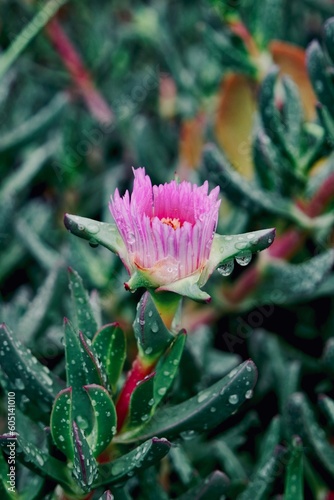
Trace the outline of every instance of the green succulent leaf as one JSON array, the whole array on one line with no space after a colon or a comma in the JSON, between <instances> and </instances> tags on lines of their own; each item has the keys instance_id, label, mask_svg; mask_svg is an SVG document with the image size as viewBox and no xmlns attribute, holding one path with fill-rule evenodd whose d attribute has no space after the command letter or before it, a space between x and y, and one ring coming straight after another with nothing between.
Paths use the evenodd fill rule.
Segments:
<instances>
[{"instance_id":1,"label":"green succulent leaf","mask_svg":"<svg viewBox=\"0 0 334 500\"><path fill-rule=\"evenodd\" d=\"M279 67L275 67L269 71L262 84L260 96L259 104L263 126L266 133L284 154L291 155L287 145L285 132L282 118L275 101L275 88L277 83L279 72Z\"/></svg>"},{"instance_id":2,"label":"green succulent leaf","mask_svg":"<svg viewBox=\"0 0 334 500\"><path fill-rule=\"evenodd\" d=\"M324 40L327 51L331 59L332 64L334 65L334 48L333 50L334 44L334 17L330 17L324 24L324 29L323 27L324 35Z\"/></svg>"},{"instance_id":3,"label":"green succulent leaf","mask_svg":"<svg viewBox=\"0 0 334 500\"><path fill-rule=\"evenodd\" d=\"M334 375L334 338L329 338L326 343L324 350L322 354L321 361L323 366L326 370L327 371L333 375Z\"/></svg>"},{"instance_id":4,"label":"green succulent leaf","mask_svg":"<svg viewBox=\"0 0 334 500\"><path fill-rule=\"evenodd\" d=\"M135 320L133 324L134 333L137 340L139 350L144 358L153 358L158 356L167 349L174 339L174 337L166 327L161 317L149 292L145 292L139 303Z\"/></svg>"},{"instance_id":5,"label":"green succulent leaf","mask_svg":"<svg viewBox=\"0 0 334 500\"><path fill-rule=\"evenodd\" d=\"M14 443L17 460L37 474L43 477L48 477L60 484L72 488L73 486L69 472L65 463L51 456L47 453L36 446L32 443L25 440L22 435L8 433L0 436L0 445L6 453L8 450L8 444Z\"/></svg>"},{"instance_id":6,"label":"green succulent leaf","mask_svg":"<svg viewBox=\"0 0 334 500\"><path fill-rule=\"evenodd\" d=\"M85 384L96 383L96 380L100 380L99 374L96 370L95 365L88 354L83 355L83 349L78 335L69 320L65 319L64 326L65 336L64 334L65 346L66 368L67 386L72 387L72 412L73 418L81 428L85 430L89 435L92 430L93 418L91 403L88 396L84 388ZM88 375L92 376L93 380L89 379Z\"/></svg>"},{"instance_id":7,"label":"green succulent leaf","mask_svg":"<svg viewBox=\"0 0 334 500\"><path fill-rule=\"evenodd\" d=\"M220 463L222 468L230 479L234 481L240 481L246 484L248 478L245 470L241 462L238 457L236 452L221 439L221 440L215 442L213 447L215 455Z\"/></svg>"},{"instance_id":8,"label":"green succulent leaf","mask_svg":"<svg viewBox=\"0 0 334 500\"><path fill-rule=\"evenodd\" d=\"M282 471L283 469L281 465L285 458L287 451L281 447L277 447L274 451L267 463L257 470L246 489L238 496L238 499L243 500L263 500L267 498L272 484L278 475L278 471Z\"/></svg>"},{"instance_id":9,"label":"green succulent leaf","mask_svg":"<svg viewBox=\"0 0 334 500\"><path fill-rule=\"evenodd\" d=\"M153 409L154 399L154 383L155 373L147 376L144 380L140 382L132 393L129 406L129 412L126 423L125 429L131 429L143 426L149 419L151 415Z\"/></svg>"},{"instance_id":10,"label":"green succulent leaf","mask_svg":"<svg viewBox=\"0 0 334 500\"><path fill-rule=\"evenodd\" d=\"M73 434L74 454L73 469L72 473L83 491L88 492L91 490L92 485L98 474L98 466L91 449L83 432L77 424L73 421Z\"/></svg>"},{"instance_id":11,"label":"green succulent leaf","mask_svg":"<svg viewBox=\"0 0 334 500\"><path fill-rule=\"evenodd\" d=\"M237 71L239 73L241 72L255 78L257 74L257 68L251 60L247 52L241 50L235 47L224 34L206 26L205 33L207 41L213 52L217 54L224 68Z\"/></svg>"},{"instance_id":12,"label":"green succulent leaf","mask_svg":"<svg viewBox=\"0 0 334 500\"><path fill-rule=\"evenodd\" d=\"M166 393L167 393L173 382L177 373L182 356L187 336L185 331L181 331L171 345L167 352L160 359L157 365L154 380L154 393L153 397L154 401L154 409L158 406Z\"/></svg>"},{"instance_id":13,"label":"green succulent leaf","mask_svg":"<svg viewBox=\"0 0 334 500\"><path fill-rule=\"evenodd\" d=\"M160 410L156 412L150 422L138 432L127 432L118 439L123 442L129 442L133 441L144 440L152 436L168 436L169 439L180 435L184 437L192 437L199 433L215 428L225 420L241 406L246 400L252 396L252 390L256 382L257 376L257 371L253 362L250 360L245 362L233 370L225 377L210 387L200 392L195 396L188 400L175 406L171 406Z\"/></svg>"},{"instance_id":14,"label":"green succulent leaf","mask_svg":"<svg viewBox=\"0 0 334 500\"><path fill-rule=\"evenodd\" d=\"M292 440L290 452L290 457L287 466L287 471L285 481L284 500L303 500L304 496L303 465L303 443L299 437L296 437Z\"/></svg>"},{"instance_id":15,"label":"green succulent leaf","mask_svg":"<svg viewBox=\"0 0 334 500\"><path fill-rule=\"evenodd\" d=\"M116 410L112 398L104 387L93 384L84 387L91 401L94 417L94 425L92 433L88 437L88 442L92 450L94 456L97 457L106 449L116 432L116 427L117 419Z\"/></svg>"},{"instance_id":16,"label":"green succulent leaf","mask_svg":"<svg viewBox=\"0 0 334 500\"><path fill-rule=\"evenodd\" d=\"M57 265L48 275L34 298L30 303L27 309L20 319L17 326L17 335L24 340L26 344L30 344L38 331L47 315L59 283L60 270Z\"/></svg>"},{"instance_id":17,"label":"green succulent leaf","mask_svg":"<svg viewBox=\"0 0 334 500\"><path fill-rule=\"evenodd\" d=\"M308 217L292 203L289 199L280 197L275 193L262 190L255 183L244 178L232 167L222 153L213 145L209 145L204 150L204 165L208 176L212 183L220 186L226 196L238 207L242 206L245 209L253 213L263 212L275 215L294 222L301 227L309 227L311 223Z\"/></svg>"},{"instance_id":18,"label":"green succulent leaf","mask_svg":"<svg viewBox=\"0 0 334 500\"><path fill-rule=\"evenodd\" d=\"M99 244L110 250L114 253L119 254L121 250L125 251L125 245L114 223L105 223L74 215L65 214L64 221L65 227L73 234L89 241L93 245Z\"/></svg>"},{"instance_id":19,"label":"green succulent leaf","mask_svg":"<svg viewBox=\"0 0 334 500\"><path fill-rule=\"evenodd\" d=\"M334 428L334 400L324 395L320 395L319 400L319 405L323 412L327 418L330 426L332 428Z\"/></svg>"},{"instance_id":20,"label":"green succulent leaf","mask_svg":"<svg viewBox=\"0 0 334 500\"><path fill-rule=\"evenodd\" d=\"M236 235L223 235L215 234L213 240L209 262L208 273L210 274L213 270L217 268L221 270L222 274L228 274L230 271L230 264L235 259L241 265L247 265L251 260L252 254L268 248L274 240L275 236L275 231L274 227L269 229L262 230Z\"/></svg>"},{"instance_id":21,"label":"green succulent leaf","mask_svg":"<svg viewBox=\"0 0 334 500\"><path fill-rule=\"evenodd\" d=\"M215 471L197 485L185 493L178 497L178 500L204 500L208 498L214 500L218 500L225 497L224 496L228 491L230 485L230 481L225 474L219 471Z\"/></svg>"},{"instance_id":22,"label":"green succulent leaf","mask_svg":"<svg viewBox=\"0 0 334 500\"><path fill-rule=\"evenodd\" d=\"M76 323L79 330L83 332L88 339L92 339L98 329L97 321L94 316L94 312L90 302L88 294L84 287L82 279L76 271L68 267L70 288L75 311Z\"/></svg>"},{"instance_id":23,"label":"green succulent leaf","mask_svg":"<svg viewBox=\"0 0 334 500\"><path fill-rule=\"evenodd\" d=\"M108 388L108 378L103 366L99 361L93 347L91 342L85 338L84 334L79 330L79 338L81 346L82 361L83 365L86 375L87 383L91 384L91 383L104 386Z\"/></svg>"},{"instance_id":24,"label":"green succulent leaf","mask_svg":"<svg viewBox=\"0 0 334 500\"><path fill-rule=\"evenodd\" d=\"M44 421L48 418L55 396L63 387L60 382L46 366L42 365L22 343L14 338L13 334L4 323L0 327L0 343L1 369L4 374L4 378L7 390L15 391L17 395L17 399L23 412L33 411L36 407L39 413L38 417Z\"/></svg>"},{"instance_id":25,"label":"green succulent leaf","mask_svg":"<svg viewBox=\"0 0 334 500\"><path fill-rule=\"evenodd\" d=\"M72 431L72 388L70 387L61 391L56 398L52 409L50 423L51 433L53 440L56 445L64 454L69 460L73 460L74 454Z\"/></svg>"},{"instance_id":26,"label":"green succulent leaf","mask_svg":"<svg viewBox=\"0 0 334 500\"><path fill-rule=\"evenodd\" d=\"M328 110L330 114L334 117L333 107L334 103L334 87L328 69L328 65L323 51L318 41L313 40L307 49L307 65L310 78L316 94L321 104L323 104Z\"/></svg>"},{"instance_id":27,"label":"green succulent leaf","mask_svg":"<svg viewBox=\"0 0 334 500\"><path fill-rule=\"evenodd\" d=\"M330 481L331 487L333 482L329 477L333 478L334 472L334 449L328 441L324 430L319 425L315 418L314 413L306 397L303 393L295 393L290 397L287 408L287 418L288 428L291 436L296 435L300 436L305 446L309 448L315 461L317 462L319 468L318 471L325 479Z\"/></svg>"},{"instance_id":28,"label":"green succulent leaf","mask_svg":"<svg viewBox=\"0 0 334 500\"><path fill-rule=\"evenodd\" d=\"M281 261L273 261L267 262L263 270L263 278L255 293L256 300L267 302L269 296L271 303L282 304L292 303L311 298L316 293L320 284L328 274L334 262L334 250L329 250L314 257L307 261L300 264L292 264Z\"/></svg>"},{"instance_id":29,"label":"green succulent leaf","mask_svg":"<svg viewBox=\"0 0 334 500\"><path fill-rule=\"evenodd\" d=\"M280 187L282 183L278 173L278 166L282 158L272 141L264 131L262 128L259 128L253 142L253 160L255 168L255 173L258 183L264 190L273 191L281 191Z\"/></svg>"},{"instance_id":30,"label":"green succulent leaf","mask_svg":"<svg viewBox=\"0 0 334 500\"><path fill-rule=\"evenodd\" d=\"M68 103L68 98L65 93L58 93L49 103L31 117L22 123L17 127L2 135L0 139L0 151L1 153L21 146L47 130L62 113Z\"/></svg>"},{"instance_id":31,"label":"green succulent leaf","mask_svg":"<svg viewBox=\"0 0 334 500\"><path fill-rule=\"evenodd\" d=\"M290 150L293 155L298 157L300 152L301 138L303 118L303 110L298 88L292 79L285 75L282 79L285 94L284 111L284 117L285 119L284 124L286 141Z\"/></svg>"},{"instance_id":32,"label":"green succulent leaf","mask_svg":"<svg viewBox=\"0 0 334 500\"><path fill-rule=\"evenodd\" d=\"M123 365L126 358L126 341L124 333L117 323L113 323L104 326L97 332L93 339L93 348L103 367L107 375L109 383L115 393L116 390L117 382L122 372Z\"/></svg>"},{"instance_id":33,"label":"green succulent leaf","mask_svg":"<svg viewBox=\"0 0 334 500\"><path fill-rule=\"evenodd\" d=\"M154 438L148 440L130 452L117 459L110 463L99 465L99 476L93 485L96 487L106 484L115 484L123 482L130 477L137 471L151 466L160 461L163 457L167 455L170 449L171 444L164 438Z\"/></svg>"},{"instance_id":34,"label":"green succulent leaf","mask_svg":"<svg viewBox=\"0 0 334 500\"><path fill-rule=\"evenodd\" d=\"M9 486L7 482L8 481L9 467L1 451L0 454L0 490L1 498L5 500L14 500L18 498L17 492L13 492L9 490Z\"/></svg>"}]
</instances>

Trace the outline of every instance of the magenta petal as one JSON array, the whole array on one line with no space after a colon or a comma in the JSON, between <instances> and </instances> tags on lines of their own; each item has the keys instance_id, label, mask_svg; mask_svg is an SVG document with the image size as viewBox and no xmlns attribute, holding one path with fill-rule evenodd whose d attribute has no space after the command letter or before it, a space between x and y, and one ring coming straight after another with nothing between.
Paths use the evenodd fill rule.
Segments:
<instances>
[{"instance_id":1,"label":"magenta petal","mask_svg":"<svg viewBox=\"0 0 334 500\"><path fill-rule=\"evenodd\" d=\"M121 198L117 189L111 199L110 208L113 217L126 246L128 254L125 259L132 264L133 269L138 269L142 272L147 272L155 286L163 286L186 277L202 270L205 266L209 257L214 233L216 229L220 202L218 198L219 188L216 188L208 194L208 183L198 186L185 181L178 183L174 181L153 187L151 181L144 168L133 169L135 177L133 191L131 195L127 192Z\"/></svg>"}]
</instances>

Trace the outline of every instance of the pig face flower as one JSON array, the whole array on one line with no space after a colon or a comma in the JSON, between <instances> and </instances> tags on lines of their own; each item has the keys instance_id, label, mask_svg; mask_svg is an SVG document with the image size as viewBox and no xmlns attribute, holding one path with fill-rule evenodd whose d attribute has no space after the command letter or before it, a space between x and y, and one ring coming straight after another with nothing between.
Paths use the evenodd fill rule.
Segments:
<instances>
[{"instance_id":1,"label":"pig face flower","mask_svg":"<svg viewBox=\"0 0 334 500\"><path fill-rule=\"evenodd\" d=\"M197 298L207 299L208 297L196 284L207 266L217 224L220 200L218 200L219 188L217 187L208 194L208 183L198 186L185 181L179 183L175 180L158 186L152 184L144 168L134 170L134 182L132 194L127 191L122 198L117 189L110 202L110 210L125 246L119 254L131 276L126 286L130 290L143 286L161 291L173 291L183 294L181 289L191 287Z\"/></svg>"},{"instance_id":2,"label":"pig face flower","mask_svg":"<svg viewBox=\"0 0 334 500\"><path fill-rule=\"evenodd\" d=\"M201 187L186 181L180 182L174 180L163 185L153 186L144 168L134 169L134 184L131 196L127 190L122 198L116 188L109 207L115 223L105 223L69 214L65 214L65 226L74 234L88 240L94 246L100 244L120 256L130 275L130 280L124 285L127 289L133 291L140 287L157 292L165 291L199 300L210 301L210 296L201 289L216 268L225 277L233 271L234 259L241 265L249 263L253 253L267 248L274 241L275 229L269 229L234 235L218 235L216 231L220 201L218 200L219 188L217 187L209 193L207 181Z\"/></svg>"}]
</instances>

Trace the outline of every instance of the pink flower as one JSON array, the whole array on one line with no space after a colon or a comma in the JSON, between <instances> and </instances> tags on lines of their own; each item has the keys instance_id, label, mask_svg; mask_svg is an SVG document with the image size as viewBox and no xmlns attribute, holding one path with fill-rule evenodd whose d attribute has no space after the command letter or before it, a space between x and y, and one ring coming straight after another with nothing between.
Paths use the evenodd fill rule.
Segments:
<instances>
[{"instance_id":1,"label":"pink flower","mask_svg":"<svg viewBox=\"0 0 334 500\"><path fill-rule=\"evenodd\" d=\"M159 186L153 185L144 168L133 169L135 178L132 194L127 191L122 198L117 189L111 199L110 210L125 246L118 252L131 276L125 287L133 290L141 286L158 289L156 291L168 290L206 300L209 296L199 290L197 283L208 263L217 223L220 200L217 200L220 188L216 187L208 195L208 182L198 186L185 181L179 183L174 180ZM185 285L193 288L192 293L182 291Z\"/></svg>"}]
</instances>

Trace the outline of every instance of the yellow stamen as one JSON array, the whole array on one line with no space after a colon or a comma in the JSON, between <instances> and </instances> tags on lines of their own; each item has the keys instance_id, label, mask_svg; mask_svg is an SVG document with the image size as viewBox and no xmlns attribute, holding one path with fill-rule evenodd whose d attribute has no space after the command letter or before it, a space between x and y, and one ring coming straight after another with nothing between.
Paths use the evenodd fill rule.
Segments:
<instances>
[{"instance_id":1,"label":"yellow stamen","mask_svg":"<svg viewBox=\"0 0 334 500\"><path fill-rule=\"evenodd\" d=\"M178 218L174 218L166 217L168 218L163 218L162 217L161 222L170 226L175 230L178 228L182 227L181 226L180 220Z\"/></svg>"}]
</instances>

